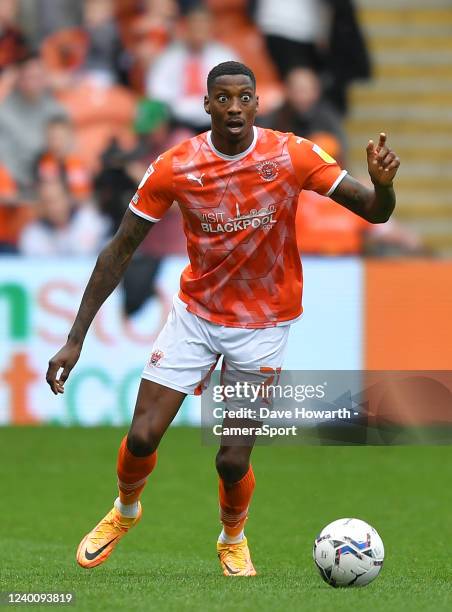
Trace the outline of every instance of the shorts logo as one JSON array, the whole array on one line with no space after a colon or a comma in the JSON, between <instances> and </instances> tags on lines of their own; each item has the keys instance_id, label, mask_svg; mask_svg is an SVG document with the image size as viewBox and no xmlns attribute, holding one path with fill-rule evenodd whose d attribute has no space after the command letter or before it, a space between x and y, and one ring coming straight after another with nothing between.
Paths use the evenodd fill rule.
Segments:
<instances>
[{"instance_id":1,"label":"shorts logo","mask_svg":"<svg viewBox=\"0 0 452 612\"><path fill-rule=\"evenodd\" d=\"M137 191L132 198L132 204L137 205L139 200L139 195Z\"/></svg>"},{"instance_id":2,"label":"shorts logo","mask_svg":"<svg viewBox=\"0 0 452 612\"><path fill-rule=\"evenodd\" d=\"M150 365L158 367L158 362L159 362L162 357L163 359L164 353L160 350L155 350L151 355L149 362Z\"/></svg>"},{"instance_id":3,"label":"shorts logo","mask_svg":"<svg viewBox=\"0 0 452 612\"><path fill-rule=\"evenodd\" d=\"M267 182L274 181L272 180L276 179L279 173L279 167L277 163L273 161L265 161L257 165L257 169L262 179Z\"/></svg>"}]
</instances>

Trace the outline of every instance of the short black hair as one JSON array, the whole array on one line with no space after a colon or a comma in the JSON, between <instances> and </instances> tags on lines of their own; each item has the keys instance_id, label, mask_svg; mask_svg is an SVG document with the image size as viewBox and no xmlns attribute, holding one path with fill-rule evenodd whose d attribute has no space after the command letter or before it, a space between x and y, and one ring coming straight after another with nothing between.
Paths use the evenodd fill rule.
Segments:
<instances>
[{"instance_id":1,"label":"short black hair","mask_svg":"<svg viewBox=\"0 0 452 612\"><path fill-rule=\"evenodd\" d=\"M230 75L246 75L252 80L254 90L256 87L256 79L252 70L242 63L234 61L226 61L215 66L209 73L207 79L207 87L208 93L212 89L215 79L221 76Z\"/></svg>"}]
</instances>

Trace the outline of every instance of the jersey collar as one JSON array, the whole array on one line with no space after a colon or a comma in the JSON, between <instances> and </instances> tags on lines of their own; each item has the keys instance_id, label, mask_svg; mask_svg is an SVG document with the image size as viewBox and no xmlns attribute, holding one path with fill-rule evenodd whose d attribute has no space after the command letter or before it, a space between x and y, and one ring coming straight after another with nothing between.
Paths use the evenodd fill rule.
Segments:
<instances>
[{"instance_id":1,"label":"jersey collar","mask_svg":"<svg viewBox=\"0 0 452 612\"><path fill-rule=\"evenodd\" d=\"M214 154L223 159L229 161L234 161L239 160L247 156L255 147L257 142L258 130L256 126L253 126L253 134L254 134L252 142L248 148L244 151L236 155L227 155L219 151L213 144L211 137L211 129L207 134L207 142Z\"/></svg>"}]
</instances>

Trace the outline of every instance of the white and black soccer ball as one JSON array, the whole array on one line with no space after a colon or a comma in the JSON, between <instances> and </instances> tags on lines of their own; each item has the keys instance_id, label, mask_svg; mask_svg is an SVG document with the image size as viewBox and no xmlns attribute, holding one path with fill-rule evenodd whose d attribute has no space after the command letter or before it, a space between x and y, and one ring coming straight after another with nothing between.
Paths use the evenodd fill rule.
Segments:
<instances>
[{"instance_id":1,"label":"white and black soccer ball","mask_svg":"<svg viewBox=\"0 0 452 612\"><path fill-rule=\"evenodd\" d=\"M354 518L345 518L334 521L326 526L320 533L315 540L313 548L313 557L316 565L323 579L330 585L334 587L361 586L367 585L377 577L382 567L384 559L384 547L383 542L376 530L364 521Z\"/></svg>"}]
</instances>

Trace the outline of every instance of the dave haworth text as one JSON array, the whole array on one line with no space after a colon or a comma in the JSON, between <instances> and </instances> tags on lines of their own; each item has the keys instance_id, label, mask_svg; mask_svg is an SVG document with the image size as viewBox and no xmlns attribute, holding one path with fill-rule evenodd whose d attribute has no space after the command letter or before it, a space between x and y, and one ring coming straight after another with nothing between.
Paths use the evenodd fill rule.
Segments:
<instances>
[{"instance_id":1,"label":"dave haworth text","mask_svg":"<svg viewBox=\"0 0 452 612\"><path fill-rule=\"evenodd\" d=\"M281 421L286 420L290 421L297 420L346 420L351 419L352 415L351 411L345 408L339 408L334 410L312 409L308 409L304 407L289 409L274 409L264 406L260 406L256 408L240 408L233 410L221 407L217 407L213 409L213 415L214 419L246 419L261 420L268 419Z\"/></svg>"}]
</instances>

